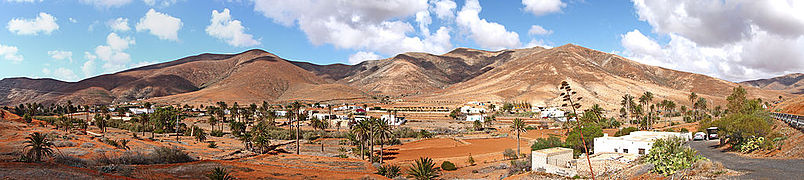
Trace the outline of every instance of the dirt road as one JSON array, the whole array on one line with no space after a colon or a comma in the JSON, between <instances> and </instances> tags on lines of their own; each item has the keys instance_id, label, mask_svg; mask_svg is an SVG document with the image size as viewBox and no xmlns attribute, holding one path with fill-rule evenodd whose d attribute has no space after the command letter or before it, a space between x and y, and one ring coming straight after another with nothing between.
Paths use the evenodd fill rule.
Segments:
<instances>
[{"instance_id":1,"label":"dirt road","mask_svg":"<svg viewBox=\"0 0 804 180\"><path fill-rule=\"evenodd\" d=\"M714 161L720 162L729 169L744 172L744 175L737 177L739 179L804 179L804 160L792 160L770 159L759 159L743 157L723 152L713 147L718 144L718 141L693 141L689 143L691 147L695 148L698 152L707 158Z\"/></svg>"}]
</instances>

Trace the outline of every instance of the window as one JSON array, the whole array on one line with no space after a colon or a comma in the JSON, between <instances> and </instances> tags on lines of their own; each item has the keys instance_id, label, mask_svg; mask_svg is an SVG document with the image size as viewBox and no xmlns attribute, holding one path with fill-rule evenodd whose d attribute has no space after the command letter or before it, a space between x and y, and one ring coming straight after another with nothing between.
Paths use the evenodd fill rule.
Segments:
<instances>
[{"instance_id":1,"label":"window","mask_svg":"<svg viewBox=\"0 0 804 180\"><path fill-rule=\"evenodd\" d=\"M628 153L628 149L623 149L623 153Z\"/></svg>"},{"instance_id":2,"label":"window","mask_svg":"<svg viewBox=\"0 0 804 180\"><path fill-rule=\"evenodd\" d=\"M638 152L640 155L644 155L645 153L645 149L644 148L640 148L639 147Z\"/></svg>"}]
</instances>

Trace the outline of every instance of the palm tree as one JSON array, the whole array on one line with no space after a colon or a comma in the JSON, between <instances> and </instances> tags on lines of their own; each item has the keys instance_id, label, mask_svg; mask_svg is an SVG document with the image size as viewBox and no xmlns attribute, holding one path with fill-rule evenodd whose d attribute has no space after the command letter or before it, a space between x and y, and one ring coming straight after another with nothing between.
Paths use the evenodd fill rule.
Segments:
<instances>
[{"instance_id":1,"label":"palm tree","mask_svg":"<svg viewBox=\"0 0 804 180\"><path fill-rule=\"evenodd\" d=\"M414 165L410 167L409 167L408 171L409 177L419 180L429 180L438 178L440 176L439 169L439 168L435 166L435 164L432 159L423 157L421 157L417 160L416 160Z\"/></svg>"},{"instance_id":2,"label":"palm tree","mask_svg":"<svg viewBox=\"0 0 804 180\"><path fill-rule=\"evenodd\" d=\"M483 123L482 123L479 121L474 121L473 123L473 127L475 131L479 131L483 129Z\"/></svg>"},{"instance_id":3,"label":"palm tree","mask_svg":"<svg viewBox=\"0 0 804 180\"><path fill-rule=\"evenodd\" d=\"M212 131L216 130L214 129L216 128L214 128L218 121L216 117L215 119L215 116L210 116L207 121L211 126Z\"/></svg>"},{"instance_id":4,"label":"palm tree","mask_svg":"<svg viewBox=\"0 0 804 180\"><path fill-rule=\"evenodd\" d=\"M526 126L523 120L518 118L515 118L511 127L512 131L515 131L517 134L517 156L519 156L521 154L520 149L520 133L525 132L527 131Z\"/></svg>"},{"instance_id":5,"label":"palm tree","mask_svg":"<svg viewBox=\"0 0 804 180\"><path fill-rule=\"evenodd\" d=\"M299 142L300 134L300 122L302 119L302 113L298 112L301 107L301 104L297 101L295 101L295 102L291 104L292 108L292 113L298 113L298 115L296 115L296 146L297 154L300 154L300 146Z\"/></svg>"},{"instance_id":6,"label":"palm tree","mask_svg":"<svg viewBox=\"0 0 804 180\"><path fill-rule=\"evenodd\" d=\"M53 152L52 148L54 145L45 135L38 132L34 132L27 137L25 142L26 146L24 146L23 151L28 148L29 148L25 154L30 159L36 162L40 162L44 156L52 156Z\"/></svg>"},{"instance_id":7,"label":"palm tree","mask_svg":"<svg viewBox=\"0 0 804 180\"><path fill-rule=\"evenodd\" d=\"M216 167L208 174L205 176L212 180L229 180L234 179L230 174L230 173L226 168Z\"/></svg>"},{"instance_id":8,"label":"palm tree","mask_svg":"<svg viewBox=\"0 0 804 180\"><path fill-rule=\"evenodd\" d=\"M601 114L602 114L604 110L603 109L600 105L596 104L594 104L589 110L596 115L597 119L597 122L595 123L599 123L601 120L602 119Z\"/></svg>"},{"instance_id":9,"label":"palm tree","mask_svg":"<svg viewBox=\"0 0 804 180\"><path fill-rule=\"evenodd\" d=\"M359 145L360 145L360 151L359 153L361 157L361 159L365 160L364 155L364 147L366 135L370 130L366 119L355 124L350 131L357 136Z\"/></svg>"},{"instance_id":10,"label":"palm tree","mask_svg":"<svg viewBox=\"0 0 804 180\"><path fill-rule=\"evenodd\" d=\"M392 127L385 121L379 120L376 125L376 130L377 135L380 139L380 146L381 144L380 151L380 164L384 163L383 162L383 152L384 144L386 143L385 139L390 137L392 134L391 129Z\"/></svg>"},{"instance_id":11,"label":"palm tree","mask_svg":"<svg viewBox=\"0 0 804 180\"><path fill-rule=\"evenodd\" d=\"M96 125L100 130L103 136L105 137L105 130L104 132L106 125L106 121L102 114L96 114L94 118L96 123Z\"/></svg>"},{"instance_id":12,"label":"palm tree","mask_svg":"<svg viewBox=\"0 0 804 180\"><path fill-rule=\"evenodd\" d=\"M634 97L629 94L625 94L622 98L624 98L621 100L621 104L626 110L626 112L630 112L630 111L632 107L629 105L634 104L634 100L633 102ZM627 118L627 115L626 116Z\"/></svg>"},{"instance_id":13,"label":"palm tree","mask_svg":"<svg viewBox=\"0 0 804 180\"><path fill-rule=\"evenodd\" d=\"M492 128L493 122L497 120L496 119L495 115L492 115L483 119L485 120L483 122L486 128Z\"/></svg>"}]
</instances>

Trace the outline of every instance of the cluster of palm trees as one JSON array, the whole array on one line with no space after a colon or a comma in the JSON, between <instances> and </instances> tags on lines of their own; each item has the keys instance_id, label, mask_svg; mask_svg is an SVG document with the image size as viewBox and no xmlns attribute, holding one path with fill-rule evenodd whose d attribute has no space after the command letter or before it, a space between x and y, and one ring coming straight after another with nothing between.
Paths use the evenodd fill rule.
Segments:
<instances>
[{"instance_id":1,"label":"cluster of palm trees","mask_svg":"<svg viewBox=\"0 0 804 180\"><path fill-rule=\"evenodd\" d=\"M672 115L677 107L677 105L675 101L665 99L653 104L654 94L648 91L641 95L638 99L638 105L634 100L635 97L629 94L624 95L620 103L622 107L620 110L621 117L627 118L632 117L636 118L642 129L649 129L659 119L661 114L668 115ZM692 115L694 121L700 120L700 109L707 110L707 99L700 97L693 91L689 96L690 103L692 104L693 110L689 111L686 106L681 106L680 109L682 113Z\"/></svg>"},{"instance_id":2,"label":"cluster of palm trees","mask_svg":"<svg viewBox=\"0 0 804 180\"><path fill-rule=\"evenodd\" d=\"M387 139L390 139L393 135L392 130L392 126L387 123L386 121L374 118L370 118L365 120L360 121L351 128L351 132L357 137L357 145L359 145L360 150L359 154L361 158L365 160L365 149L364 147L368 146L369 150L369 159L374 161L374 147L376 142L375 138L379 139L380 148L379 155L379 161L382 165L383 161L383 149Z\"/></svg>"}]
</instances>

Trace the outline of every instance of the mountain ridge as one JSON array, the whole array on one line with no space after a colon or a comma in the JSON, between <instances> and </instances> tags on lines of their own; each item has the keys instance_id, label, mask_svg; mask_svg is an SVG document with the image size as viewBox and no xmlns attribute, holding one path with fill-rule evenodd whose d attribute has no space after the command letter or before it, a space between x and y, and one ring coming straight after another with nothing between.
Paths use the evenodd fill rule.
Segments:
<instances>
[{"instance_id":1,"label":"mountain ridge","mask_svg":"<svg viewBox=\"0 0 804 180\"><path fill-rule=\"evenodd\" d=\"M167 103L208 103L220 101L258 102L314 101L367 101L379 96L387 96L414 101L443 100L464 101L468 99L502 101L525 101L544 104L554 104L556 85L564 79L576 85L578 92L591 97L589 102L610 104L625 93L637 95L643 91L653 91L659 97L683 101L682 95L691 91L716 101L723 101L722 97L738 84L709 76L643 64L617 55L603 52L573 44L567 44L549 49L539 47L490 51L467 48L457 48L440 55L415 52L402 53L386 59L368 60L355 65L337 64L321 65L307 62L287 60L261 49L253 49L235 54L220 54L204 53L165 62L92 77L76 82L67 82L51 79L7 78L0 80L0 104L9 105L32 102L62 103L68 100L79 103L99 104L131 101L145 99L151 101ZM774 90L761 90L751 87L748 92L758 97L788 95Z\"/></svg>"}]
</instances>

